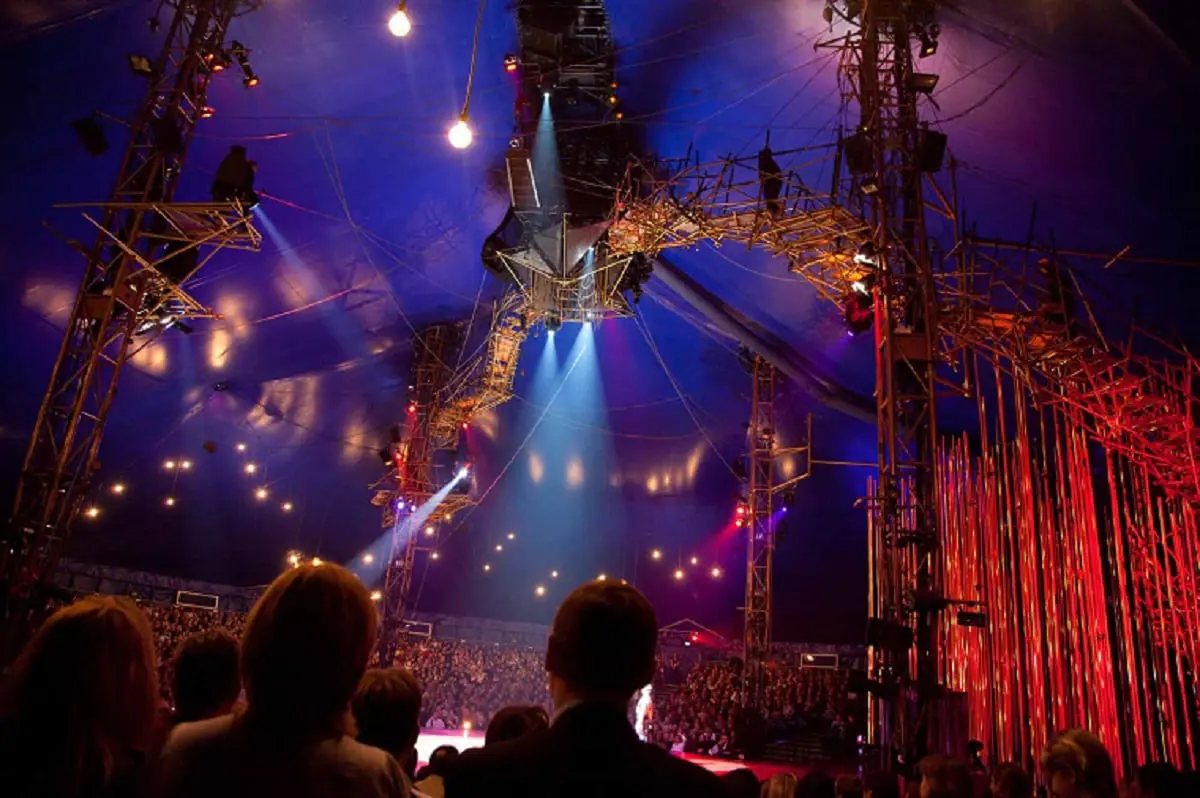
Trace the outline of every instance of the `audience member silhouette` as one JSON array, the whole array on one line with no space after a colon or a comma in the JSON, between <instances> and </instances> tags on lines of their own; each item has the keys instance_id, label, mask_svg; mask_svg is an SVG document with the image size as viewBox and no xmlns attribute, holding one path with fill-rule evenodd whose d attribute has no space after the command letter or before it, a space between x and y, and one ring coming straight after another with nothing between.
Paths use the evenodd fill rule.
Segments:
<instances>
[{"instance_id":1,"label":"audience member silhouette","mask_svg":"<svg viewBox=\"0 0 1200 798\"><path fill-rule=\"evenodd\" d=\"M924 758L918 764L918 771L921 775L920 788L920 798L973 798L974 785L970 770L966 764L940 755L933 755Z\"/></svg>"},{"instance_id":2,"label":"audience member silhouette","mask_svg":"<svg viewBox=\"0 0 1200 798\"><path fill-rule=\"evenodd\" d=\"M231 633L221 627L188 635L178 646L173 663L172 692L175 703L173 723L191 722L209 719L230 713L241 692L241 684L238 643Z\"/></svg>"},{"instance_id":3,"label":"audience member silhouette","mask_svg":"<svg viewBox=\"0 0 1200 798\"><path fill-rule=\"evenodd\" d=\"M864 798L900 798L900 786L899 781L895 773L884 771L875 771L866 775L863 780L863 790Z\"/></svg>"},{"instance_id":4,"label":"audience member silhouette","mask_svg":"<svg viewBox=\"0 0 1200 798\"><path fill-rule=\"evenodd\" d=\"M828 774L821 770L812 770L805 774L797 783L795 789L795 798L835 798L836 792L834 779Z\"/></svg>"},{"instance_id":5,"label":"audience member silhouette","mask_svg":"<svg viewBox=\"0 0 1200 798\"><path fill-rule=\"evenodd\" d=\"M653 609L644 596L631 586L598 580L575 589L559 606L548 641L545 663L556 713L549 728L511 741L466 752L447 768L444 777L447 798L518 796L526 797L607 795L638 796L688 795L692 798L728 795L724 783L715 775L638 740L626 712L634 694L650 681L654 672L658 625Z\"/></svg>"},{"instance_id":6,"label":"audience member silhouette","mask_svg":"<svg viewBox=\"0 0 1200 798\"><path fill-rule=\"evenodd\" d=\"M1097 737L1082 729L1072 729L1058 735L1051 740L1042 753L1041 766L1048 786L1050 798L1116 798L1117 788L1113 763L1105 747Z\"/></svg>"},{"instance_id":7,"label":"audience member silhouette","mask_svg":"<svg viewBox=\"0 0 1200 798\"><path fill-rule=\"evenodd\" d=\"M518 739L530 733L542 731L549 727L549 718L545 708L535 705L512 705L499 709L488 723L485 735L485 746Z\"/></svg>"},{"instance_id":8,"label":"audience member silhouette","mask_svg":"<svg viewBox=\"0 0 1200 798\"><path fill-rule=\"evenodd\" d=\"M250 612L242 642L241 661L246 697L245 712L175 727L162 756L160 791L163 796L239 798L243 796L284 795L294 798L337 795L343 798L391 798L409 794L409 788L397 762L385 752L354 741L350 705L373 649L378 621L375 606L362 582L347 570L332 563L291 568L274 581Z\"/></svg>"},{"instance_id":9,"label":"audience member silhouette","mask_svg":"<svg viewBox=\"0 0 1200 798\"><path fill-rule=\"evenodd\" d=\"M796 776L789 772L775 773L770 778L763 782L760 794L761 798L794 798L797 794L798 780Z\"/></svg>"},{"instance_id":10,"label":"audience member silhouette","mask_svg":"<svg viewBox=\"0 0 1200 798\"><path fill-rule=\"evenodd\" d=\"M140 609L129 599L92 596L58 610L42 625L6 677L0 704L0 792L7 796L106 798L136 793L153 751L158 703L156 660L150 623Z\"/></svg>"},{"instance_id":11,"label":"audience member silhouette","mask_svg":"<svg viewBox=\"0 0 1200 798\"><path fill-rule=\"evenodd\" d=\"M992 775L990 789L992 798L1033 798L1033 782L1029 775L1018 765L1014 763L1006 763L999 766Z\"/></svg>"},{"instance_id":12,"label":"audience member silhouette","mask_svg":"<svg viewBox=\"0 0 1200 798\"><path fill-rule=\"evenodd\" d=\"M746 768L738 768L723 775L722 779L725 783L731 798L759 798L760 790L760 783L753 770Z\"/></svg>"},{"instance_id":13,"label":"audience member silhouette","mask_svg":"<svg viewBox=\"0 0 1200 798\"><path fill-rule=\"evenodd\" d=\"M351 707L357 725L359 742L386 751L396 759L409 779L413 779L416 765L416 743L420 730L419 720L422 703L421 687L411 672L401 668L368 670L352 701Z\"/></svg>"}]
</instances>

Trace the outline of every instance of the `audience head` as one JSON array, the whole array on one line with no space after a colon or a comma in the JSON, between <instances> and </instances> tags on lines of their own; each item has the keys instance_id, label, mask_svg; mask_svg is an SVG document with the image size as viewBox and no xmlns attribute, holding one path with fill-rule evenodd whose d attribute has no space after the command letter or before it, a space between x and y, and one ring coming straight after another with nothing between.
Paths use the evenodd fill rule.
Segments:
<instances>
[{"instance_id":1,"label":"audience head","mask_svg":"<svg viewBox=\"0 0 1200 798\"><path fill-rule=\"evenodd\" d=\"M1041 765L1048 783L1050 798L1115 798L1117 791L1113 762L1102 742L1088 731L1080 729L1073 729L1056 735L1042 752Z\"/></svg>"},{"instance_id":2,"label":"audience head","mask_svg":"<svg viewBox=\"0 0 1200 798\"><path fill-rule=\"evenodd\" d=\"M436 747L431 753L427 767L423 770L430 775L440 775L446 766L456 760L460 754L457 748L451 745L444 745Z\"/></svg>"},{"instance_id":3,"label":"audience head","mask_svg":"<svg viewBox=\"0 0 1200 798\"><path fill-rule=\"evenodd\" d=\"M1033 798L1033 783L1031 777L1018 765L1014 763L1006 763L999 766L992 775L991 784L991 795L995 798Z\"/></svg>"},{"instance_id":4,"label":"audience head","mask_svg":"<svg viewBox=\"0 0 1200 798\"><path fill-rule=\"evenodd\" d=\"M863 798L863 785L857 778L847 775L837 776L835 783L835 793L838 798Z\"/></svg>"},{"instance_id":5,"label":"audience head","mask_svg":"<svg viewBox=\"0 0 1200 798\"><path fill-rule=\"evenodd\" d=\"M758 798L760 790L760 783L753 771L747 768L739 768L726 773L722 777L732 798Z\"/></svg>"},{"instance_id":6,"label":"audience head","mask_svg":"<svg viewBox=\"0 0 1200 798\"><path fill-rule=\"evenodd\" d=\"M969 768L959 761L940 755L934 755L923 758L918 764L918 770L921 775L920 792L921 798L972 798L974 791L974 785Z\"/></svg>"},{"instance_id":7,"label":"audience head","mask_svg":"<svg viewBox=\"0 0 1200 798\"><path fill-rule=\"evenodd\" d=\"M794 798L797 794L798 779L794 774L785 772L775 774L762 783L760 798Z\"/></svg>"},{"instance_id":8,"label":"audience head","mask_svg":"<svg viewBox=\"0 0 1200 798\"><path fill-rule=\"evenodd\" d=\"M797 783L795 791L796 798L835 798L835 781L830 775L820 770L811 770Z\"/></svg>"},{"instance_id":9,"label":"audience head","mask_svg":"<svg viewBox=\"0 0 1200 798\"><path fill-rule=\"evenodd\" d=\"M263 728L280 738L327 738L340 736L353 730L348 707L363 676L374 644L377 619L375 607L361 581L338 564L305 565L289 569L273 582L250 613L242 642L242 668L247 700L246 723L252 727Z\"/></svg>"},{"instance_id":10,"label":"audience head","mask_svg":"<svg viewBox=\"0 0 1200 798\"><path fill-rule=\"evenodd\" d=\"M102 792L144 760L153 742L158 705L157 665L152 632L147 618L131 600L95 595L58 610L39 629L15 663L0 701L0 783L14 794L81 795Z\"/></svg>"},{"instance_id":11,"label":"audience head","mask_svg":"<svg viewBox=\"0 0 1200 798\"><path fill-rule=\"evenodd\" d=\"M864 798L900 798L900 785L896 774L885 771L876 771L865 776L863 784Z\"/></svg>"},{"instance_id":12,"label":"audience head","mask_svg":"<svg viewBox=\"0 0 1200 798\"><path fill-rule=\"evenodd\" d=\"M188 635L179 645L174 656L172 691L175 703L176 719L180 722L191 722L219 716L230 712L241 691L238 643L231 633L220 627Z\"/></svg>"},{"instance_id":13,"label":"audience head","mask_svg":"<svg viewBox=\"0 0 1200 798\"><path fill-rule=\"evenodd\" d=\"M1183 786L1180 771L1168 762L1154 762L1141 766L1137 771L1133 781L1133 789L1132 794L1137 798L1165 798L1169 796L1184 795Z\"/></svg>"},{"instance_id":14,"label":"audience head","mask_svg":"<svg viewBox=\"0 0 1200 798\"><path fill-rule=\"evenodd\" d=\"M484 745L488 746L501 742L516 740L532 732L543 730L549 727L549 718L545 708L535 705L512 705L501 708L493 715L487 726Z\"/></svg>"},{"instance_id":15,"label":"audience head","mask_svg":"<svg viewBox=\"0 0 1200 798\"><path fill-rule=\"evenodd\" d=\"M422 701L421 689L416 679L409 671L399 668L369 669L362 680L351 704L360 742L388 752L401 762L414 747L419 735L419 719Z\"/></svg>"},{"instance_id":16,"label":"audience head","mask_svg":"<svg viewBox=\"0 0 1200 798\"><path fill-rule=\"evenodd\" d=\"M608 581L595 581L576 588L561 604L555 617L546 651L546 668L550 676L552 697L558 706L572 699L610 703L624 708L633 694L650 681L654 673L658 626L653 608L642 594L631 586Z\"/></svg>"}]
</instances>

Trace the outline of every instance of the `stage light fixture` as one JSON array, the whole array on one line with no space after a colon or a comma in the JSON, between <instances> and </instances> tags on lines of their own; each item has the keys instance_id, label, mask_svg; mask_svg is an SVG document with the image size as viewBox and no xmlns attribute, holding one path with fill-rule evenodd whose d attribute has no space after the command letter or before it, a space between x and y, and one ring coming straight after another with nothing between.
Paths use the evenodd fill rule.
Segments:
<instances>
[{"instance_id":1,"label":"stage light fixture","mask_svg":"<svg viewBox=\"0 0 1200 798\"><path fill-rule=\"evenodd\" d=\"M367 565L371 565L374 561L374 557L372 553L369 552L363 555L362 560L363 564Z\"/></svg>"},{"instance_id":2,"label":"stage light fixture","mask_svg":"<svg viewBox=\"0 0 1200 798\"><path fill-rule=\"evenodd\" d=\"M412 415L416 413L417 409L417 405L415 402L411 402L407 407L408 414Z\"/></svg>"},{"instance_id":3,"label":"stage light fixture","mask_svg":"<svg viewBox=\"0 0 1200 798\"><path fill-rule=\"evenodd\" d=\"M490 572L491 568L490 564L484 564L483 569L486 572Z\"/></svg>"},{"instance_id":4,"label":"stage light fixture","mask_svg":"<svg viewBox=\"0 0 1200 798\"><path fill-rule=\"evenodd\" d=\"M922 94L931 95L934 91L939 82L940 76L936 74L928 73L913 73L911 77L910 89Z\"/></svg>"},{"instance_id":5,"label":"stage light fixture","mask_svg":"<svg viewBox=\"0 0 1200 798\"><path fill-rule=\"evenodd\" d=\"M557 579L560 573L556 570L552 570L550 574L551 578L553 579Z\"/></svg>"},{"instance_id":6,"label":"stage light fixture","mask_svg":"<svg viewBox=\"0 0 1200 798\"><path fill-rule=\"evenodd\" d=\"M457 475L459 479L464 479L468 477L470 472L470 466L466 465L459 469Z\"/></svg>"},{"instance_id":7,"label":"stage light fixture","mask_svg":"<svg viewBox=\"0 0 1200 798\"><path fill-rule=\"evenodd\" d=\"M286 513L287 512L291 512L294 506L292 502L283 502L281 505L281 510Z\"/></svg>"},{"instance_id":8,"label":"stage light fixture","mask_svg":"<svg viewBox=\"0 0 1200 798\"><path fill-rule=\"evenodd\" d=\"M167 496L164 501L165 506L170 507L175 506L176 502L175 497Z\"/></svg>"},{"instance_id":9,"label":"stage light fixture","mask_svg":"<svg viewBox=\"0 0 1200 798\"><path fill-rule=\"evenodd\" d=\"M373 590L375 591L371 591L370 595L371 601L378 602L382 600L382 591L378 590Z\"/></svg>"},{"instance_id":10,"label":"stage light fixture","mask_svg":"<svg viewBox=\"0 0 1200 798\"><path fill-rule=\"evenodd\" d=\"M656 560L661 560L663 554L660 549L655 549L651 551L651 555L652 559Z\"/></svg>"},{"instance_id":11,"label":"stage light fixture","mask_svg":"<svg viewBox=\"0 0 1200 798\"><path fill-rule=\"evenodd\" d=\"M503 552L503 545L498 543L495 547L496 552L501 553L499 552Z\"/></svg>"},{"instance_id":12,"label":"stage light fixture","mask_svg":"<svg viewBox=\"0 0 1200 798\"><path fill-rule=\"evenodd\" d=\"M538 597L544 597L546 593L546 589L543 585L538 585L535 589L535 595Z\"/></svg>"},{"instance_id":13,"label":"stage light fixture","mask_svg":"<svg viewBox=\"0 0 1200 798\"><path fill-rule=\"evenodd\" d=\"M698 565L698 557L694 556L693 555L690 559L690 563L693 567L694 566Z\"/></svg>"},{"instance_id":14,"label":"stage light fixture","mask_svg":"<svg viewBox=\"0 0 1200 798\"><path fill-rule=\"evenodd\" d=\"M269 492L265 487L260 487L255 491L255 495L258 500L262 501L268 498Z\"/></svg>"},{"instance_id":15,"label":"stage light fixture","mask_svg":"<svg viewBox=\"0 0 1200 798\"><path fill-rule=\"evenodd\" d=\"M318 557L312 557L311 564L316 567L320 567L324 564L322 559Z\"/></svg>"},{"instance_id":16,"label":"stage light fixture","mask_svg":"<svg viewBox=\"0 0 1200 798\"><path fill-rule=\"evenodd\" d=\"M921 35L921 45L919 51L920 57L928 57L936 54L938 48L938 44L937 40L929 38L927 35Z\"/></svg>"},{"instance_id":17,"label":"stage light fixture","mask_svg":"<svg viewBox=\"0 0 1200 798\"><path fill-rule=\"evenodd\" d=\"M606 581L607 578L605 573L600 573L597 578L597 581Z\"/></svg>"},{"instance_id":18,"label":"stage light fixture","mask_svg":"<svg viewBox=\"0 0 1200 798\"><path fill-rule=\"evenodd\" d=\"M176 461L172 460L165 460L163 466L166 470L174 470L177 466Z\"/></svg>"},{"instance_id":19,"label":"stage light fixture","mask_svg":"<svg viewBox=\"0 0 1200 798\"><path fill-rule=\"evenodd\" d=\"M675 580L679 581L683 580L685 576L685 572L681 569L676 569L673 575Z\"/></svg>"},{"instance_id":20,"label":"stage light fixture","mask_svg":"<svg viewBox=\"0 0 1200 798\"><path fill-rule=\"evenodd\" d=\"M236 444L236 451L240 453L244 453L247 447L245 443L240 442Z\"/></svg>"},{"instance_id":21,"label":"stage light fixture","mask_svg":"<svg viewBox=\"0 0 1200 798\"><path fill-rule=\"evenodd\" d=\"M288 563L293 567L298 567L301 561L301 556L298 552L292 551L288 553L286 558Z\"/></svg>"},{"instance_id":22,"label":"stage light fixture","mask_svg":"<svg viewBox=\"0 0 1200 798\"><path fill-rule=\"evenodd\" d=\"M200 111L200 118L205 119L211 118L215 113L215 109L209 106L203 106Z\"/></svg>"},{"instance_id":23,"label":"stage light fixture","mask_svg":"<svg viewBox=\"0 0 1200 798\"><path fill-rule=\"evenodd\" d=\"M142 55L131 54L127 56L129 67L134 74L140 77L150 78L154 76L154 70L153 65L150 59Z\"/></svg>"},{"instance_id":24,"label":"stage light fixture","mask_svg":"<svg viewBox=\"0 0 1200 798\"><path fill-rule=\"evenodd\" d=\"M426 526L424 532L425 536L433 536L435 532L435 528L432 526Z\"/></svg>"},{"instance_id":25,"label":"stage light fixture","mask_svg":"<svg viewBox=\"0 0 1200 798\"><path fill-rule=\"evenodd\" d=\"M470 146L473 140L473 133L468 123L467 117L463 115L451 126L448 132L448 138L450 145L456 149L464 149Z\"/></svg>"},{"instance_id":26,"label":"stage light fixture","mask_svg":"<svg viewBox=\"0 0 1200 798\"><path fill-rule=\"evenodd\" d=\"M388 20L388 28L390 33L395 37L402 38L408 35L412 29L412 23L407 12L407 5L406 0L400 0L396 9Z\"/></svg>"},{"instance_id":27,"label":"stage light fixture","mask_svg":"<svg viewBox=\"0 0 1200 798\"><path fill-rule=\"evenodd\" d=\"M507 535L507 539L511 541L516 539L515 538L515 533L510 531Z\"/></svg>"},{"instance_id":28,"label":"stage light fixture","mask_svg":"<svg viewBox=\"0 0 1200 798\"><path fill-rule=\"evenodd\" d=\"M430 555L431 559L436 560L440 558L439 552L435 551L433 551Z\"/></svg>"},{"instance_id":29,"label":"stage light fixture","mask_svg":"<svg viewBox=\"0 0 1200 798\"><path fill-rule=\"evenodd\" d=\"M511 73L516 72L519 66L519 57L511 53L504 56L504 67L505 71Z\"/></svg>"},{"instance_id":30,"label":"stage light fixture","mask_svg":"<svg viewBox=\"0 0 1200 798\"><path fill-rule=\"evenodd\" d=\"M250 463L246 463L244 467L244 472L248 475L252 475L256 473L258 469L257 465L252 462Z\"/></svg>"},{"instance_id":31,"label":"stage light fixture","mask_svg":"<svg viewBox=\"0 0 1200 798\"><path fill-rule=\"evenodd\" d=\"M126 491L126 487L123 483L117 482L112 485L110 489L113 494L117 495L121 495Z\"/></svg>"},{"instance_id":32,"label":"stage light fixture","mask_svg":"<svg viewBox=\"0 0 1200 798\"><path fill-rule=\"evenodd\" d=\"M722 570L718 567L713 567L710 572L711 576L715 579L719 579L722 575Z\"/></svg>"},{"instance_id":33,"label":"stage light fixture","mask_svg":"<svg viewBox=\"0 0 1200 798\"><path fill-rule=\"evenodd\" d=\"M192 466L192 461L184 459L180 463L180 468L184 470L190 470Z\"/></svg>"},{"instance_id":34,"label":"stage light fixture","mask_svg":"<svg viewBox=\"0 0 1200 798\"><path fill-rule=\"evenodd\" d=\"M100 514L100 509L95 506L89 506L85 511L85 516L90 519L96 519Z\"/></svg>"}]
</instances>

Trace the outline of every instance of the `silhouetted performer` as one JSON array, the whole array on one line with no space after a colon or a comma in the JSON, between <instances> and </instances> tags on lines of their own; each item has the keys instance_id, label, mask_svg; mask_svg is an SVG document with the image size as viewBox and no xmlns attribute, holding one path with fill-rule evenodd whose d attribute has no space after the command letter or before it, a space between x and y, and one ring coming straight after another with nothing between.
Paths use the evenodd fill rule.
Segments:
<instances>
[{"instance_id":1,"label":"silhouetted performer","mask_svg":"<svg viewBox=\"0 0 1200 798\"><path fill-rule=\"evenodd\" d=\"M234 144L219 166L212 187L213 202L239 202L248 209L255 207L259 200L253 189L256 169L256 163L247 159L245 147Z\"/></svg>"},{"instance_id":2,"label":"silhouetted performer","mask_svg":"<svg viewBox=\"0 0 1200 798\"><path fill-rule=\"evenodd\" d=\"M774 219L778 219L782 216L783 204L780 198L783 186L783 179L780 167L773 157L772 150L768 147L763 147L758 156L758 164L759 178L762 185L764 199L769 215Z\"/></svg>"}]
</instances>

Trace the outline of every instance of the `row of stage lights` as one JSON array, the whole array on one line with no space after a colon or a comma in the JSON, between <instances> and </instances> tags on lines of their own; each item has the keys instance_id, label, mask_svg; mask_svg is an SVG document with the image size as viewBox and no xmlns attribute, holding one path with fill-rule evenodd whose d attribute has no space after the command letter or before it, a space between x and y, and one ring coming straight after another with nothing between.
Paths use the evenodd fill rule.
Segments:
<instances>
[{"instance_id":1,"label":"row of stage lights","mask_svg":"<svg viewBox=\"0 0 1200 798\"><path fill-rule=\"evenodd\" d=\"M191 472L196 464L193 460L186 458L168 458L162 462L162 470L176 474ZM128 491L128 486L125 482L118 480L109 485L108 492L113 496L119 498L124 497ZM99 518L102 513L102 507L94 503L87 506L83 512L84 517L91 520ZM270 490L264 485L259 485L253 492L254 498L262 503L270 499ZM248 476L254 476L259 470L258 464L251 461L243 464L243 471ZM171 493L163 498L163 507L172 508L178 504L178 499ZM290 513L296 508L291 500L285 500L280 503L280 510L285 513ZM235 448L238 453L244 454L248 448L245 443L238 443Z\"/></svg>"},{"instance_id":2,"label":"row of stage lights","mask_svg":"<svg viewBox=\"0 0 1200 798\"><path fill-rule=\"evenodd\" d=\"M451 146L456 149L465 149L473 143L473 132L469 123L468 109L470 96L470 79L468 81L467 100L459 117L448 129L447 137ZM412 20L408 12L407 0L399 0L387 23L390 33L397 38L407 37L413 28ZM504 71L510 74L518 73L522 60L516 55L510 53L505 55L503 63ZM615 110L620 101L616 91L618 84L614 82L610 85L611 90L605 100ZM553 84L543 84L543 91L546 98L552 94ZM511 147L518 148L521 143L520 137L514 137L510 142ZM616 110L614 116L619 122L624 116L623 111ZM474 57L472 57L472 73L474 68ZM574 105L574 100L569 98L568 102Z\"/></svg>"}]
</instances>

